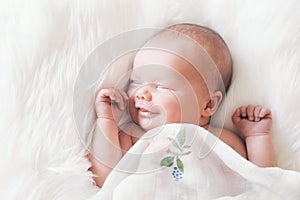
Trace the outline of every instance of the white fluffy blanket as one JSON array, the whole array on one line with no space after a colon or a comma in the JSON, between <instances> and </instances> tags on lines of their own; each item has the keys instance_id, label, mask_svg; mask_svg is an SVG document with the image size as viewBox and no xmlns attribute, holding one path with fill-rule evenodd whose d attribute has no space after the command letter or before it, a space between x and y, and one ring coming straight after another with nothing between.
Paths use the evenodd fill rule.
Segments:
<instances>
[{"instance_id":1,"label":"white fluffy blanket","mask_svg":"<svg viewBox=\"0 0 300 200\"><path fill-rule=\"evenodd\" d=\"M299 110L300 90L300 36L300 4L298 0L264 0L260 1L242 0L189 0L185 1L177 0L100 0L82 1L65 0L61 1L33 0L24 1L18 0L5 1L1 0L0 5L0 156L0 199L91 199L100 190L93 183L92 174L87 170L90 165L86 157L87 151L79 138L80 124L88 124L88 120L75 124L73 108L74 89L77 77L84 63L93 50L107 39L126 31L147 27L164 27L173 23L190 22L211 27L221 34L229 46L234 60L234 75L232 85L219 112L215 117L216 123L222 120L222 113L226 113L225 120L225 127L234 130L230 117L235 107L246 104L261 104L270 108L273 112L274 119L272 134L279 167L290 171L277 169L269 170L257 168L230 152L241 164L234 167L236 162L229 163L231 158L224 156L224 168L229 169L236 169L241 176L257 182L250 192L242 193L241 198L253 195L255 191L263 191L266 196L276 197L299 185L299 181L292 184L290 177L297 177L300 170L300 114ZM94 71L90 70L81 83L87 89L95 90ZM224 144L219 142L216 146L216 159L221 155ZM93 105L82 102L82 115L86 115L87 110ZM94 94L87 95L86 91L77 91L77 95L92 99ZM274 180L273 176L278 176L277 180L269 183L268 187L260 187L267 180ZM107 49L107 55L115 53L116 49ZM278 180L292 185L280 187L281 183ZM277 188L276 194L267 188ZM125 184L120 184L120 192ZM248 173L245 169L252 169ZM261 199L268 198L262 195Z\"/></svg>"},{"instance_id":2,"label":"white fluffy blanket","mask_svg":"<svg viewBox=\"0 0 300 200\"><path fill-rule=\"evenodd\" d=\"M297 199L300 195L300 173L292 171L283 170L279 168L261 168L257 167L242 157L224 143L204 129L198 126L187 124L169 124L164 127L160 127L152 130L145 134L143 138L127 153L109 176L100 192L95 199L132 199L136 200L171 199L223 199L233 197L240 199ZM165 157L167 167L161 167L160 164ZM179 163L173 160L177 155L179 159Z\"/></svg>"}]
</instances>

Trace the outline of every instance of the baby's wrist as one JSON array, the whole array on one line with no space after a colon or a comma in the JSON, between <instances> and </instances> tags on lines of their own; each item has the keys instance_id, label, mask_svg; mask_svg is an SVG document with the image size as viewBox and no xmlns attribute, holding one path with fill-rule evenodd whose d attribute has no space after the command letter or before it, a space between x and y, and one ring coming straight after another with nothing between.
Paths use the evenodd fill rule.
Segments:
<instances>
[{"instance_id":1,"label":"baby's wrist","mask_svg":"<svg viewBox=\"0 0 300 200\"><path fill-rule=\"evenodd\" d=\"M110 110L103 110L99 111L96 111L96 118L99 119L107 119L114 120L113 115L111 112L113 111Z\"/></svg>"},{"instance_id":2,"label":"baby's wrist","mask_svg":"<svg viewBox=\"0 0 300 200\"><path fill-rule=\"evenodd\" d=\"M98 124L105 122L103 121L107 122L111 122L115 123L115 120L113 118L109 117L101 116L102 117L97 117L97 119L96 120Z\"/></svg>"},{"instance_id":3,"label":"baby's wrist","mask_svg":"<svg viewBox=\"0 0 300 200\"><path fill-rule=\"evenodd\" d=\"M247 138L261 137L265 136L269 136L270 134L270 132L257 132L253 133L248 133L244 134L244 137Z\"/></svg>"},{"instance_id":4,"label":"baby's wrist","mask_svg":"<svg viewBox=\"0 0 300 200\"><path fill-rule=\"evenodd\" d=\"M102 130L104 127L104 130L108 128L108 129L115 130L119 130L119 128L115 120L114 119L106 118L100 117L102 118L97 118L96 123L99 128L100 126Z\"/></svg>"},{"instance_id":5,"label":"baby's wrist","mask_svg":"<svg viewBox=\"0 0 300 200\"><path fill-rule=\"evenodd\" d=\"M251 136L245 137L245 141L247 144L252 143L250 144L255 144L264 143L268 141L272 141L271 135L269 134L264 134L266 135L261 135Z\"/></svg>"}]
</instances>

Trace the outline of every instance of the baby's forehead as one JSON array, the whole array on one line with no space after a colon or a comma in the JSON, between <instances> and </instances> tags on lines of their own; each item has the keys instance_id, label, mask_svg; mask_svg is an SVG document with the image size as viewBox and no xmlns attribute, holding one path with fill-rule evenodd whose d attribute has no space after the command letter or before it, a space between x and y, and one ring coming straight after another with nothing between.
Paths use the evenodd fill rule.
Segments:
<instances>
[{"instance_id":1,"label":"baby's forehead","mask_svg":"<svg viewBox=\"0 0 300 200\"><path fill-rule=\"evenodd\" d=\"M139 51L134 61L138 61L140 59L145 59L145 57L153 57L154 55L159 57L162 56L170 57L171 56L174 58L181 59L185 60L193 65L204 63L214 63L204 47L199 43L193 39L182 34L179 34L173 31L164 31L163 33L156 36L150 39Z\"/></svg>"},{"instance_id":2,"label":"baby's forehead","mask_svg":"<svg viewBox=\"0 0 300 200\"><path fill-rule=\"evenodd\" d=\"M211 85L215 85L218 80L219 72L216 66L209 55L203 47L194 41L189 39L183 38L171 38L162 37L152 40L140 49L137 53L134 60L133 67L133 72L136 71L134 74L146 74L142 77L149 75L151 73L159 73L167 75L166 70L162 70L162 66L169 69L173 69L177 73L182 75L186 79L191 79L195 78L198 80L203 80L207 83ZM141 68L142 66L143 70L135 70ZM146 69L151 68L153 69Z\"/></svg>"},{"instance_id":3,"label":"baby's forehead","mask_svg":"<svg viewBox=\"0 0 300 200\"><path fill-rule=\"evenodd\" d=\"M134 67L137 67L147 65L164 65L172 68L172 64L178 63L185 64L190 63L187 59L182 56L182 52L178 51L170 51L170 50L158 47L151 47L147 48L144 48L138 51L134 59Z\"/></svg>"},{"instance_id":4,"label":"baby's forehead","mask_svg":"<svg viewBox=\"0 0 300 200\"><path fill-rule=\"evenodd\" d=\"M204 49L200 46L196 44L185 42L184 40L180 40L175 42L172 40L166 40L162 42L158 41L155 43L152 42L151 45L146 45L138 51L136 55L134 61L133 66L134 70L135 68L144 66L144 69L146 69L145 66L162 66L172 68L180 73L183 73L191 68L192 68L199 72L204 73L210 68L215 68L214 62L212 61L210 57Z\"/></svg>"},{"instance_id":5,"label":"baby's forehead","mask_svg":"<svg viewBox=\"0 0 300 200\"><path fill-rule=\"evenodd\" d=\"M131 78L137 80L144 82L160 82L171 81L171 83L175 83L180 80L193 80L197 78L198 82L202 82L202 78L201 74L197 71L195 67L185 59L179 55L175 54L176 53L166 51L161 49L144 49L137 53L132 72Z\"/></svg>"},{"instance_id":6,"label":"baby's forehead","mask_svg":"<svg viewBox=\"0 0 300 200\"><path fill-rule=\"evenodd\" d=\"M170 72L174 71L178 73L181 74L193 67L192 64L182 57L174 52L170 52L163 49L159 49L149 48L147 49L143 49L139 51L136 55L133 66L133 71L135 71L138 73L163 73L167 75L167 72L172 73Z\"/></svg>"}]
</instances>

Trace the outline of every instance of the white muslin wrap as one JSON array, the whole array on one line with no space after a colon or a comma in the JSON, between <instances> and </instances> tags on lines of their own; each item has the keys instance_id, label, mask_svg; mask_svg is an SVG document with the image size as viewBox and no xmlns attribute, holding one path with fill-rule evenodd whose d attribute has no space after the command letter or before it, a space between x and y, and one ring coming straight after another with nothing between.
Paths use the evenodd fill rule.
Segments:
<instances>
[{"instance_id":1,"label":"white muslin wrap","mask_svg":"<svg viewBox=\"0 0 300 200\"><path fill-rule=\"evenodd\" d=\"M256 166L242 157L231 148L206 130L198 126L187 124L170 124L152 130L145 134L130 150L123 158L108 177L103 187L97 196L97 199L126 199L147 200L160 199L164 200L169 199L220 199L233 198L242 199L247 198L263 199L267 197L274 199L293 199L300 195L300 173L293 171L284 170L279 168L260 168ZM168 157L177 156L183 162L183 173L178 168L178 164L175 160L170 167L160 166L161 159ZM173 142L175 140L181 147L186 146L185 150L186 154L180 152ZM181 177L176 179L176 174Z\"/></svg>"}]
</instances>

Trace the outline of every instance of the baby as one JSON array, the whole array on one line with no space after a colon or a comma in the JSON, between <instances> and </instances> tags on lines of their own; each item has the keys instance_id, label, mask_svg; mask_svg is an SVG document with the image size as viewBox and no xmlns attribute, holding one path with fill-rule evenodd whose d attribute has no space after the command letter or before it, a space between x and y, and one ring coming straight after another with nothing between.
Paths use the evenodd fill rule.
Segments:
<instances>
[{"instance_id":1,"label":"baby","mask_svg":"<svg viewBox=\"0 0 300 200\"><path fill-rule=\"evenodd\" d=\"M223 97L230 84L232 71L232 62L229 50L225 43L219 35L211 29L192 24L176 24L161 31L148 41L136 55L134 61L127 93L115 88L102 89L96 94L95 105L97 116L97 126L93 136L89 158L92 164L91 171L96 175L95 180L97 185L101 187L109 173L122 157L146 131L164 124L173 123L189 123L198 125L208 130L217 136L241 155L261 167L267 167L276 166L276 162L270 132L272 117L270 110L259 106L243 106L237 109L232 116L233 122L237 129L245 138L245 142L234 133L229 130L210 126L210 118L216 112ZM124 126L118 128L118 122L127 105L132 121ZM99 155L106 163L99 162L93 155Z\"/></svg>"}]
</instances>

